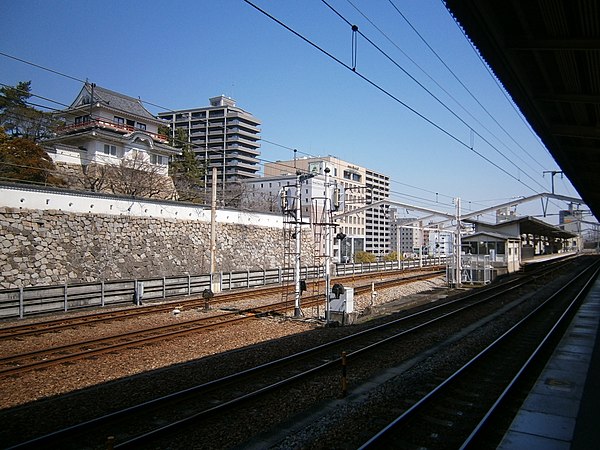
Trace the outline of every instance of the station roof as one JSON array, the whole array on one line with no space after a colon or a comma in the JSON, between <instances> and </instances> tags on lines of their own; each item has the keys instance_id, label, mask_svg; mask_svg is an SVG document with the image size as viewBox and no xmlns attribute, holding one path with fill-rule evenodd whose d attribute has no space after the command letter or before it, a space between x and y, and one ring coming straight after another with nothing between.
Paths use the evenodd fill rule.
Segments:
<instances>
[{"instance_id":1,"label":"station roof","mask_svg":"<svg viewBox=\"0 0 600 450\"><path fill-rule=\"evenodd\" d=\"M516 241L520 240L520 237L517 237L499 233L495 232L482 231L463 237L462 240L463 242L467 241L467 242L475 240L479 240L482 236L489 237L497 241L506 241L511 240Z\"/></svg>"},{"instance_id":2,"label":"station roof","mask_svg":"<svg viewBox=\"0 0 600 450\"><path fill-rule=\"evenodd\" d=\"M446 7L456 19L509 93L529 123L542 140L564 173L573 184L596 218L600 220L600 191L597 180L600 173L600 6L596 1L582 0L557 1L553 0L519 1L475 0L445 0Z\"/></svg>"},{"instance_id":3,"label":"station roof","mask_svg":"<svg viewBox=\"0 0 600 450\"><path fill-rule=\"evenodd\" d=\"M519 225L521 234L529 234L543 236L562 238L569 238L576 237L578 234L563 230L555 226L549 224L541 220L531 217L524 217L514 220L519 223Z\"/></svg>"},{"instance_id":4,"label":"station roof","mask_svg":"<svg viewBox=\"0 0 600 450\"><path fill-rule=\"evenodd\" d=\"M472 223L481 226L480 232L485 232L489 234L490 230L494 230L493 232L506 236L501 233L502 229L515 224L518 224L520 234L528 234L542 236L561 238L569 238L576 237L577 234L563 230L531 216L527 216L492 224L465 218L464 222Z\"/></svg>"}]
</instances>

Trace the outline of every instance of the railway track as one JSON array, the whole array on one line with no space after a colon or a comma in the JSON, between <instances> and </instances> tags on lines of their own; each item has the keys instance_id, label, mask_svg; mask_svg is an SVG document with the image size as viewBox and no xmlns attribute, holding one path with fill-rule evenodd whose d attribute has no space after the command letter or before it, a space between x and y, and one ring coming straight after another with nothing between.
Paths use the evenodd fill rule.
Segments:
<instances>
[{"instance_id":1,"label":"railway track","mask_svg":"<svg viewBox=\"0 0 600 450\"><path fill-rule=\"evenodd\" d=\"M496 448L513 414L505 412L516 399L522 399L521 393L527 391L564 333L585 293L600 271L600 264L595 264L582 272L543 303L456 371L450 375L360 447L361 449L382 448L475 449Z\"/></svg>"},{"instance_id":2,"label":"railway track","mask_svg":"<svg viewBox=\"0 0 600 450\"><path fill-rule=\"evenodd\" d=\"M278 399L285 398L292 392L297 391L300 383L315 384L314 377L324 377L331 382L333 372L337 385L342 351L346 352L345 360L354 362L361 360L372 370L376 369L370 359L374 352L386 352L388 358L397 357L400 338L407 348L411 348L410 341L421 342L422 336L444 323L455 331L464 326L458 319L466 314L472 315L468 321L482 320L494 311L516 308L530 298L521 294L522 288L532 281L532 277L526 277L486 289L461 298L434 305L392 321L269 363L240 372L112 413L21 444L13 448L75 448L81 445L89 445L93 448L100 448L106 436L115 435L115 448L135 448L151 441L153 446L169 445L164 439L171 439L176 431L200 426L205 433L210 434L211 424L223 422L223 414L232 414L250 406L254 420L259 420L260 402L276 393ZM92 439L94 443L84 444L85 439ZM238 414L249 414L247 410Z\"/></svg>"},{"instance_id":3,"label":"railway track","mask_svg":"<svg viewBox=\"0 0 600 450\"><path fill-rule=\"evenodd\" d=\"M127 333L76 342L51 348L43 348L38 350L6 356L0 358L0 376L14 376L28 371L41 369L64 363L71 363L80 359L94 357L108 353L113 353L134 347L199 332L203 332L219 327L229 326L269 314L284 314L294 308L287 302L277 302L269 304L227 312L178 323L132 331ZM438 271L424 274L416 275L395 280L385 280L380 288L404 284L438 276ZM314 295L303 298L303 307L323 306L324 300L322 295ZM43 332L55 331L64 328L65 324L59 323L54 328L44 327ZM367 292L371 289L371 285L357 286L357 292ZM114 320L113 316L107 320ZM83 322L86 326L90 322ZM70 327L76 326L72 323Z\"/></svg>"},{"instance_id":4,"label":"railway track","mask_svg":"<svg viewBox=\"0 0 600 450\"><path fill-rule=\"evenodd\" d=\"M196 296L192 298L184 297L164 303L136 307L75 316L62 316L56 319L40 321L21 325L15 325L0 327L0 341L14 338L59 331L65 329L88 325L93 325L118 320L124 320L129 318L171 311L175 308L189 309L196 308L212 308L223 304L281 295L282 291L290 287L285 285L279 285L240 291L231 291L220 293L209 299L200 298ZM364 280L377 279L379 283L391 278L391 284L400 277L410 278L415 269L401 271L397 270L378 273L358 274L335 278L334 282L347 283L355 283ZM325 283L321 280L309 280L310 291L315 291ZM440 273L440 267L432 267L419 270L432 273Z\"/></svg>"}]
</instances>

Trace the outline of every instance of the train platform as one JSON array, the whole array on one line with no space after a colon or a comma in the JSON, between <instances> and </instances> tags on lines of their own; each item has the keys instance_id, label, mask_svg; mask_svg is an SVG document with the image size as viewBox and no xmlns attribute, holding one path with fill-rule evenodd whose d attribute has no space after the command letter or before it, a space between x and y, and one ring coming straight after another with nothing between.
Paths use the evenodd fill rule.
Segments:
<instances>
[{"instance_id":1,"label":"train platform","mask_svg":"<svg viewBox=\"0 0 600 450\"><path fill-rule=\"evenodd\" d=\"M564 336L516 416L497 449L504 450L518 450L528 448L551 450L563 450L570 449L579 450L597 448L600 442L600 370L600 338L598 334L600 319L600 279L596 279Z\"/></svg>"}]
</instances>

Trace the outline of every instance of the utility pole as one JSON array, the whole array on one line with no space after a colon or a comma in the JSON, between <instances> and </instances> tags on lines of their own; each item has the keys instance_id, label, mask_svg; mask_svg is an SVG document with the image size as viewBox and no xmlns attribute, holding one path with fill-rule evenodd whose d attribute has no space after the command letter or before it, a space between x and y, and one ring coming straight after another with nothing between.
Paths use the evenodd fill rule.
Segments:
<instances>
[{"instance_id":1,"label":"utility pole","mask_svg":"<svg viewBox=\"0 0 600 450\"><path fill-rule=\"evenodd\" d=\"M423 222L419 220L419 228L420 232L419 243L420 247L419 252L419 267L422 268L423 264L423 259L424 239L424 235Z\"/></svg>"}]
</instances>

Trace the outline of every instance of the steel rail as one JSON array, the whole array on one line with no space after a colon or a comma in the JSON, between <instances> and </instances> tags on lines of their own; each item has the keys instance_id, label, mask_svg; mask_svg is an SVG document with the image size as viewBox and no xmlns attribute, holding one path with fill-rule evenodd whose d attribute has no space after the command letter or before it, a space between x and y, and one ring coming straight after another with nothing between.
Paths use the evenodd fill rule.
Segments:
<instances>
[{"instance_id":1,"label":"steel rail","mask_svg":"<svg viewBox=\"0 0 600 450\"><path fill-rule=\"evenodd\" d=\"M467 371L485 358L489 356L509 338L524 327L560 294L570 287L582 277L593 271L592 279L598 275L598 262L587 267L522 319L465 364L438 385L367 441L359 447L359 450L384 447L387 440L397 433L397 429L411 419L436 398L452 383L460 379ZM579 291L575 299L571 301L560 317L551 328L552 333L556 330L559 322L568 317L568 313L579 298L581 291ZM482 427L489 416L487 415L479 423ZM527 364L532 360L533 354L527 358ZM465 446L469 446L470 436L465 442ZM473 438L478 432L477 428L472 434ZM547 342L548 334L541 341ZM586 289L589 285L589 280L585 285ZM517 373L522 373L523 366ZM537 352L541 344L536 347Z\"/></svg>"},{"instance_id":2,"label":"steel rail","mask_svg":"<svg viewBox=\"0 0 600 450\"><path fill-rule=\"evenodd\" d=\"M376 331L389 328L395 325L436 310L454 306L459 307L406 329L365 345L359 349L345 354L347 360L368 356L376 349L391 342L450 318L466 310L490 301L529 282L530 278L526 280L522 279L493 290L484 292L477 292L470 295L441 305L436 305L426 309L381 325L362 331L338 340L301 353L304 358L308 352L331 348L372 334ZM117 449L135 448L151 440L172 432L207 416L225 411L299 380L340 365L343 357L337 357L304 371L231 400L155 429L113 446ZM289 357L296 359L296 354ZM475 299L471 304L467 301ZM483 295L483 298L476 298Z\"/></svg>"},{"instance_id":3,"label":"steel rail","mask_svg":"<svg viewBox=\"0 0 600 450\"><path fill-rule=\"evenodd\" d=\"M25 325L20 325L0 328L0 341L30 335L35 335L70 328L77 326L109 321L172 310L175 306L185 308L202 307L208 303L209 307L214 305L236 301L241 298L245 299L278 294L289 287L286 285L277 285L216 294L211 300L201 299L196 296L189 298L183 297L171 300L166 304L141 306L134 309L130 308L114 311L106 311L74 317L62 317L58 319L37 322ZM416 268L406 270L397 270L382 272L374 272L363 274L350 275L334 278L335 282L356 281L363 279L370 279L378 277L388 278L402 274L406 274L417 270ZM438 267L428 267L422 269L428 272L433 272L439 269ZM322 280L309 280L313 284L318 285Z\"/></svg>"},{"instance_id":4,"label":"steel rail","mask_svg":"<svg viewBox=\"0 0 600 450\"><path fill-rule=\"evenodd\" d=\"M182 307L189 308L205 306L207 302L205 299L200 299L196 297L171 301L167 304L141 306L134 309L130 308L116 311L107 311L75 317L64 317L57 319L10 327L0 328L0 340L10 339L17 337L48 332L53 332L62 329L94 323L115 320L160 312L169 311L176 307ZM269 287L240 292L233 292L225 294L218 294L208 302L209 307L217 304L237 301L240 298L246 299L250 297L260 296L279 293L282 289L281 285L276 287Z\"/></svg>"},{"instance_id":5,"label":"steel rail","mask_svg":"<svg viewBox=\"0 0 600 450\"><path fill-rule=\"evenodd\" d=\"M12 375L25 372L49 367L66 362L112 352L118 350L180 336L199 331L236 323L270 313L281 313L292 309L292 305L280 302L249 308L174 324L134 331L127 333L73 343L0 358L0 365L14 364L41 355L51 355L72 350L76 352L42 360L26 364L22 364L6 368L0 368L0 376ZM315 306L324 303L323 295L315 295L304 298L304 307ZM429 278L438 275L432 274L425 274L401 279L396 282L402 284L425 278ZM111 342L132 338L124 342L119 342L112 345ZM88 348L99 345L104 345L100 348ZM364 290L370 289L370 286L365 286ZM145 336L150 332L152 336ZM85 347L83 351L77 350Z\"/></svg>"},{"instance_id":6,"label":"steel rail","mask_svg":"<svg viewBox=\"0 0 600 450\"><path fill-rule=\"evenodd\" d=\"M0 358L0 366L42 355L48 355L97 345L108 344L100 348L88 349L74 353L60 356L20 366L5 368L0 368L0 376L12 375L36 369L40 369L65 362L111 352L116 350L176 337L199 331L232 324L257 317L261 314L289 309L289 306L282 306L280 302L262 307L267 309L263 311L252 308L225 313L175 324L171 324L142 330L64 345ZM132 339L125 342L110 344L112 342L128 338ZM144 337L139 337L148 334L152 335Z\"/></svg>"},{"instance_id":7,"label":"steel rail","mask_svg":"<svg viewBox=\"0 0 600 450\"><path fill-rule=\"evenodd\" d=\"M492 300L510 290L517 289L529 281L528 277L511 283L506 283L494 289L474 292L464 297L441 304L432 305L425 309L377 326L353 334L262 365L165 396L93 419L17 445L10 448L37 448L41 445L46 445L113 421L150 408L159 408L169 403L188 396L206 392L241 380L248 377L289 364L295 361L345 344L352 341L398 325L432 312L458 306L454 315L467 308ZM143 440L149 439L200 418L229 408L302 378L340 364L340 358L334 358L310 369L227 402L197 413L192 416L162 427L126 442L115 445L115 448L124 448L137 445ZM396 339L409 333L422 329L424 325L420 324L393 335ZM377 347L377 343L371 343L362 351L358 350L349 355L355 357L366 354L370 350ZM453 313L443 313L437 320L442 320L451 317ZM387 336L379 345L383 345L395 338ZM435 320L427 320L426 324L433 324ZM464 302L472 301L471 305L465 306Z\"/></svg>"},{"instance_id":8,"label":"steel rail","mask_svg":"<svg viewBox=\"0 0 600 450\"><path fill-rule=\"evenodd\" d=\"M527 370L529 370L535 360L550 343L551 338L560 332L560 325L566 321L571 319L573 311L578 305L582 296L588 291L591 285L595 280L600 272L600 267L596 267L593 274L575 296L567 308L559 318L528 359L518 371L510 382L473 430L471 434L467 437L459 449L464 450L470 448L476 448L477 441L491 420L492 416L499 410L507 398L514 390L516 385L522 378Z\"/></svg>"}]
</instances>

